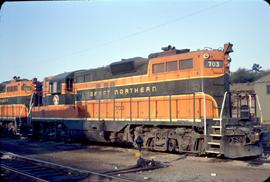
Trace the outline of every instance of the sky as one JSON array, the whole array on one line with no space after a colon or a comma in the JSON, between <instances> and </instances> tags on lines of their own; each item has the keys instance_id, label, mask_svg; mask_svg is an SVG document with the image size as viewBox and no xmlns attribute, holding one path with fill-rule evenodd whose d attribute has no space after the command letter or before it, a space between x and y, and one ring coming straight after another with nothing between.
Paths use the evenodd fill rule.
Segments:
<instances>
[{"instance_id":1,"label":"sky","mask_svg":"<svg viewBox=\"0 0 270 182\"><path fill-rule=\"evenodd\" d=\"M270 47L270 7L266 2L258 0L152 0L92 0L88 1L28 2L7 2L3 4L0 14L0 82L12 79L14 75L29 79L36 77L40 80L47 76L59 74L64 72L101 67L122 59L140 56L145 57L154 52L159 52L163 46L172 45L179 49L188 48L192 50L202 49L206 47L221 48L226 41L234 44L232 56L231 70L235 71L240 67L250 69L254 63L260 64L263 69L270 69L269 59Z\"/></svg>"}]
</instances>

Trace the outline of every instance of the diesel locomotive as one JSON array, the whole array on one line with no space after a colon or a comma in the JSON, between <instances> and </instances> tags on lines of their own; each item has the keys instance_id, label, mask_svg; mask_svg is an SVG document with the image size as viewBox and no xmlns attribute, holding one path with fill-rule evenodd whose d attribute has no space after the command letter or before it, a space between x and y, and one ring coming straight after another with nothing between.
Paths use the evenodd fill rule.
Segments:
<instances>
[{"instance_id":1,"label":"diesel locomotive","mask_svg":"<svg viewBox=\"0 0 270 182\"><path fill-rule=\"evenodd\" d=\"M256 106L258 101L255 92L230 92L230 65L231 59L229 55L232 51L232 44L226 43L223 48L215 49L207 49L192 51L188 49L177 49L171 46L162 48L162 52L152 53L146 58L138 57L122 60L100 68L67 72L58 75L47 77L43 80L41 89L41 83L36 81L16 80L1 85L0 102L1 111L0 116L2 130L17 131L18 126L30 127L33 137L44 137L58 139L71 138L110 143L123 143L135 146L139 145L150 150L186 153L223 155L230 158L257 156L262 155L261 136L262 132ZM18 85L18 89L8 90L12 85ZM24 89L23 85L29 85L28 90Z\"/></svg>"},{"instance_id":2,"label":"diesel locomotive","mask_svg":"<svg viewBox=\"0 0 270 182\"><path fill-rule=\"evenodd\" d=\"M37 103L41 103L41 98L42 100L41 94L42 84L35 79L31 80L25 79L21 79L20 77L14 76L12 80L0 83L0 135L8 135L12 136L18 133L22 133L27 134L28 130L30 126L29 120L30 112L33 106L37 106Z\"/></svg>"}]
</instances>

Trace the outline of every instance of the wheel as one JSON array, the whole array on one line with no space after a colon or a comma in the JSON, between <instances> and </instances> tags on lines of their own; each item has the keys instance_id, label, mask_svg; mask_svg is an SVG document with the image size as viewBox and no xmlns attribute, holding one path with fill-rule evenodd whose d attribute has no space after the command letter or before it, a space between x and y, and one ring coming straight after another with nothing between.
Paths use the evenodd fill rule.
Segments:
<instances>
[{"instance_id":1,"label":"wheel","mask_svg":"<svg viewBox=\"0 0 270 182\"><path fill-rule=\"evenodd\" d=\"M169 139L168 142L168 146L167 147L169 152L174 152L176 148L176 140L174 139Z\"/></svg>"},{"instance_id":2,"label":"wheel","mask_svg":"<svg viewBox=\"0 0 270 182\"><path fill-rule=\"evenodd\" d=\"M152 138L149 145L149 150L154 151L155 145L155 140L156 139Z\"/></svg>"}]
</instances>

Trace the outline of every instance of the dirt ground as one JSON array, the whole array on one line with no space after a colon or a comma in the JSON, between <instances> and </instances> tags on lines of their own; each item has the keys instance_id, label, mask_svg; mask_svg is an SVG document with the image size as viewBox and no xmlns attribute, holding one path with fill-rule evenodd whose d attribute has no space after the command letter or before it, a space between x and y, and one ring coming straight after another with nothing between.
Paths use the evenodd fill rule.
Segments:
<instances>
[{"instance_id":1,"label":"dirt ground","mask_svg":"<svg viewBox=\"0 0 270 182\"><path fill-rule=\"evenodd\" d=\"M160 153L147 151L142 151L143 158L156 160L168 165L168 167L149 171L124 174L120 176L137 181L155 181L186 182L219 181L223 182L228 181L243 182L258 182L265 181L269 178L270 182L270 159L268 158L243 160L232 160L215 158L197 157L188 156L177 154ZM83 169L91 170L97 172L102 172L129 167L136 164L137 159L135 156L136 150L124 148L92 144L69 144L62 142L58 142L45 141L41 142L34 141L2 138L0 141L0 150L12 152L53 162Z\"/></svg>"}]
</instances>

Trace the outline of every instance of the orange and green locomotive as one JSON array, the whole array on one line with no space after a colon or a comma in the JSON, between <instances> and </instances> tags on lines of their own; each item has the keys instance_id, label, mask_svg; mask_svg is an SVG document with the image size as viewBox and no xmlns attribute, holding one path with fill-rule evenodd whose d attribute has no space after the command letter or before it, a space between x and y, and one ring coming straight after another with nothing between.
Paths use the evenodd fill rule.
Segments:
<instances>
[{"instance_id":1,"label":"orange and green locomotive","mask_svg":"<svg viewBox=\"0 0 270 182\"><path fill-rule=\"evenodd\" d=\"M27 129L30 124L29 121L30 112L32 107L37 105L42 102L40 93L41 89L41 83L36 80L38 79L29 80L25 79L21 79L15 76L12 80L1 83L0 84L0 135L13 135L19 133L28 133Z\"/></svg>"},{"instance_id":2,"label":"orange and green locomotive","mask_svg":"<svg viewBox=\"0 0 270 182\"><path fill-rule=\"evenodd\" d=\"M43 82L42 97L42 104L38 104L32 108L30 122L32 127L33 135L42 137L87 139L91 141L118 143L127 143L135 146L140 145L151 150L162 151L204 154L219 154L231 158L251 156L258 156L263 152L260 142L261 130L256 108L256 94L251 92L235 93L230 92L230 65L231 59L229 55L232 50L232 44L228 43L221 49L202 50L192 51L188 49L177 49L171 46L164 47L162 52L150 54L148 58L136 57L115 62L107 66L94 69L73 71L45 78Z\"/></svg>"}]
</instances>

